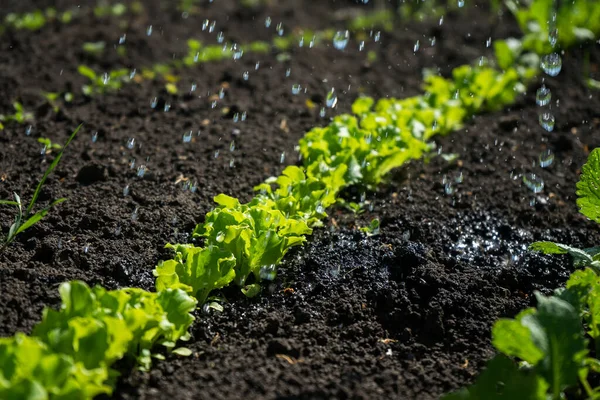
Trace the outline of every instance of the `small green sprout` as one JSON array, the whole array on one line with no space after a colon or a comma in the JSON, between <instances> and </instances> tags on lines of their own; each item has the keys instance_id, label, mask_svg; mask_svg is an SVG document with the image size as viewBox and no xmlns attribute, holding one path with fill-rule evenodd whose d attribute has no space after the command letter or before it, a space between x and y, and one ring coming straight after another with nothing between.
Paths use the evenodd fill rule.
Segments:
<instances>
[{"instance_id":1,"label":"small green sprout","mask_svg":"<svg viewBox=\"0 0 600 400\"><path fill-rule=\"evenodd\" d=\"M38 142L42 144L43 145L42 154L49 154L54 150L60 150L64 147L61 145L56 143L52 143L50 139L48 138L38 138Z\"/></svg>"},{"instance_id":2,"label":"small green sprout","mask_svg":"<svg viewBox=\"0 0 600 400\"><path fill-rule=\"evenodd\" d=\"M83 51L95 57L100 57L103 53L107 44L103 41L99 41L97 42L85 42L82 46Z\"/></svg>"},{"instance_id":3,"label":"small green sprout","mask_svg":"<svg viewBox=\"0 0 600 400\"><path fill-rule=\"evenodd\" d=\"M65 144L45 172L42 178L38 184L30 202L24 211L21 197L16 193L14 193L14 200L0 200L0 205L16 206L17 210L17 214L15 217L15 221L10 227L8 235L3 239L3 243L0 250L4 249L14 240L16 236L34 225L47 215L50 209L60 203L64 202L67 198L60 198L55 200L43 209L33 213L33 209L41 192L41 190L47 178L56 167L60 161L65 149L74 138L83 124L80 124L71 135Z\"/></svg>"},{"instance_id":4,"label":"small green sprout","mask_svg":"<svg viewBox=\"0 0 600 400\"><path fill-rule=\"evenodd\" d=\"M359 228L361 229L359 230L367 234L367 236L374 236L379 234L380 232L380 223L379 219L376 218L371 221L371 223L367 226Z\"/></svg>"},{"instance_id":5,"label":"small green sprout","mask_svg":"<svg viewBox=\"0 0 600 400\"><path fill-rule=\"evenodd\" d=\"M30 112L26 112L23 107L21 103L17 102L13 102L13 108L15 109L15 113L11 115L4 115L0 114L0 129L1 131L4 127L3 123L10 122L15 122L19 124L23 124L26 122L33 120L33 114Z\"/></svg>"}]
</instances>

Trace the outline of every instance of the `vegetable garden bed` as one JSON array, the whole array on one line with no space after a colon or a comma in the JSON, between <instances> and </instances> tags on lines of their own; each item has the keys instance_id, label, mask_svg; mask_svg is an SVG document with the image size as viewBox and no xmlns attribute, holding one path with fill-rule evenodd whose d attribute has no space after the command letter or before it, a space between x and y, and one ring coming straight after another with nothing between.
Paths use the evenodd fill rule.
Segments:
<instances>
[{"instance_id":1,"label":"vegetable garden bed","mask_svg":"<svg viewBox=\"0 0 600 400\"><path fill-rule=\"evenodd\" d=\"M333 117L350 112L358 96L401 99L423 94L424 68L448 78L455 68L495 56L491 40L524 36L509 11L497 12L486 2L467 2L461 7L441 7L442 14L369 22L374 26L356 28L357 15L376 12L377 2L289 0L254 5L232 0L181 2L153 0L122 3L122 9L65 0L56 2L6 1L0 9L0 18L54 7L61 12L28 30L5 22L0 38L0 114L6 115L0 135L0 199L11 199L14 191L27 200L59 150L50 143L64 143L81 122L82 128L43 187L38 202L45 205L57 198L68 198L0 253L0 335L31 334L45 307L60 308L59 284L76 279L111 290L132 287L155 292L154 267L175 256L165 243L203 243L191 233L215 206L214 197L222 193L248 203L254 194L253 188L290 166L308 162L296 148L310 128L328 125ZM599 78L600 47L590 41L564 50L561 74L543 79L552 94L551 111L557 122L551 133L540 126L536 93L543 75L528 82L527 91L510 102L489 103L450 134L431 137L437 148L390 173L380 185L339 187L343 201L326 209L328 216L303 245L291 248L276 271L262 271L261 293L249 299L233 284L215 292L193 312L188 357L155 349L159 357L147 371L137 370L135 358L126 357L112 366L122 374L114 383L113 398L401 398L430 399L471 384L495 353L490 337L493 322L535 305L534 290L547 294L564 284L575 267L567 256L546 256L527 250L532 242L544 240L585 248L600 244L598 227L577 211L575 185L590 150L600 145L600 92L586 84L589 77ZM219 46L220 34L229 48L213 57L193 46ZM14 218L14 209L0 208L0 223L6 234ZM543 180L532 192L530 172ZM351 40L341 46L347 28Z\"/></svg>"}]
</instances>

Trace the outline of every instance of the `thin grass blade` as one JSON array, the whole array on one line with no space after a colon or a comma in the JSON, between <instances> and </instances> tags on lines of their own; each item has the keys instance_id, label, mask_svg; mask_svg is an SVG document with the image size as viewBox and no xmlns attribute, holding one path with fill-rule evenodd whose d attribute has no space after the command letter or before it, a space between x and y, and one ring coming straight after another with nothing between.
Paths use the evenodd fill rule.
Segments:
<instances>
[{"instance_id":1,"label":"thin grass blade","mask_svg":"<svg viewBox=\"0 0 600 400\"><path fill-rule=\"evenodd\" d=\"M32 226L38 222L44 217L45 217L51 208L58 204L63 202L67 200L66 198L61 198L54 201L47 207L37 212L27 219L27 221L20 226L17 230L15 234L19 234Z\"/></svg>"},{"instance_id":2,"label":"thin grass blade","mask_svg":"<svg viewBox=\"0 0 600 400\"><path fill-rule=\"evenodd\" d=\"M74 138L82 126L84 124L80 124L71 135L61 150L54 159L50 166L47 168L34 193L31 201L27 209L27 215L29 215L35 204L41 191L42 187L50 173L55 169L59 162L65 150L70 143Z\"/></svg>"}]
</instances>

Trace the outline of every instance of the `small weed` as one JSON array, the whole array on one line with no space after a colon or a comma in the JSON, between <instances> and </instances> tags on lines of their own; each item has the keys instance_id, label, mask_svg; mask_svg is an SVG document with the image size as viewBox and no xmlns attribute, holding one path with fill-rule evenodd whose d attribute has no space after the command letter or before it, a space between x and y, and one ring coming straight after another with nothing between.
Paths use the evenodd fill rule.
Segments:
<instances>
[{"instance_id":1,"label":"small weed","mask_svg":"<svg viewBox=\"0 0 600 400\"><path fill-rule=\"evenodd\" d=\"M66 198L60 198L53 201L45 208L34 213L32 213L42 188L47 178L56 167L60 161L65 149L74 138L82 126L82 124L76 128L60 151L46 170L36 189L26 210L23 210L23 205L21 201L21 197L16 193L14 193L14 200L0 200L0 205L16 206L17 210L17 214L15 217L15 221L11 226L8 234L3 240L0 250L5 249L15 238L19 234L39 222L49 211L54 206L66 200Z\"/></svg>"}]
</instances>

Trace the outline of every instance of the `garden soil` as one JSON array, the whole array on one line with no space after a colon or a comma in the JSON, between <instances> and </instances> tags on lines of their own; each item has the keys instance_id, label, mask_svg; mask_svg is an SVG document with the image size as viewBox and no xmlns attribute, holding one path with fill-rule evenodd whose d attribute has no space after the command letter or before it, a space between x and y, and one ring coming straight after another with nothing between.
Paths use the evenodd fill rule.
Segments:
<instances>
[{"instance_id":1,"label":"garden soil","mask_svg":"<svg viewBox=\"0 0 600 400\"><path fill-rule=\"evenodd\" d=\"M195 12L185 16L169 1L148 1L141 14L108 19L93 17L88 5L81 4L79 16L69 24L50 23L36 32L7 30L0 38L0 113L11 113L14 100L35 114L31 126L9 124L0 134L0 198L9 198L17 191L26 202L55 153L40 155L40 136L62 144L80 122L85 124L40 195L40 207L55 197L69 198L0 254L0 336L29 331L41 318L43 308L59 306L58 285L73 278L112 288L132 286L153 290L153 266L170 256L165 243L190 241L193 228L213 206L212 198L222 192L248 201L254 186L299 160L294 147L310 127L327 124L330 117L348 111L356 96L405 97L420 94L423 67L448 75L452 68L492 54L485 41L520 34L511 16L494 16L483 2L421 22L397 22L393 32L366 32L363 52L354 36L343 52L328 43L293 48L287 60L276 54L244 54L242 58L174 70L180 94L169 94L161 80L124 85L120 91L85 99L80 89L85 80L76 71L81 63L101 72L119 68L138 69L184 56L188 37L215 44L218 31L231 43L273 39L280 22L286 34L299 29L343 28L345 18L375 5L351 2L282 0L257 9L245 9L234 0L199 1ZM600 244L599 228L578 213L574 186L589 150L600 145L600 92L589 92L584 85L584 52L590 53L590 71L597 73L600 50L590 46L566 51L562 73L544 82L552 91L551 110L557 121L552 133L539 127L535 93L539 80L508 110L475 118L458 131L436 140L437 148L426 160L415 161L391 174L389 180L373 193L350 188L343 196L349 201L367 198L363 213L357 215L342 207L332 209L324 227L316 230L305 245L288 253L276 277L257 298L247 299L234 287L215 294L224 302L222 313L212 308L198 309L189 347L194 353L189 357L168 355L165 361L156 361L150 372L138 372L126 360L117 366L121 373L114 399L432 399L472 382L494 353L490 340L493 321L533 305L535 291L547 293L564 283L573 268L567 257L550 257L529 253L526 246L536 240L552 240L580 247ZM2 0L0 15L54 4L65 9L79 6L79 1L42 2ZM55 112L41 97L41 91L74 92L74 99ZM535 195L523 184L522 174L534 173L544 181L544 190ZM103 55L93 57L80 49L85 41L107 43ZM357 229L377 217L381 222L380 235L367 236ZM339 97L337 107L319 115L331 87ZM537 157L548 148L556 154L552 165L542 170ZM15 214L5 207L0 212L0 223L5 234ZM124 33L126 54L120 56L115 49ZM216 21L214 33L202 29L203 20ZM192 130L194 140L184 144L183 135ZM295 83L303 88L296 96L290 90ZM246 121L234 120L245 111ZM264 27L268 16L273 26Z\"/></svg>"}]
</instances>

